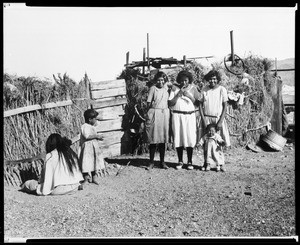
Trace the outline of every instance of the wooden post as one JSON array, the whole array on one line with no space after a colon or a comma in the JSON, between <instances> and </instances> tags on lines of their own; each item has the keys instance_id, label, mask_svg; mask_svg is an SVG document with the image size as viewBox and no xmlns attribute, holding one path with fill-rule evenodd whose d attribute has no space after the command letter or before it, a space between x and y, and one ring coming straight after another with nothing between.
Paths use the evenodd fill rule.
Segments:
<instances>
[{"instance_id":1,"label":"wooden post","mask_svg":"<svg viewBox=\"0 0 300 245\"><path fill-rule=\"evenodd\" d=\"M230 35L231 45L231 52L232 66L234 66L234 51L233 36L233 31L230 31Z\"/></svg>"},{"instance_id":2,"label":"wooden post","mask_svg":"<svg viewBox=\"0 0 300 245\"><path fill-rule=\"evenodd\" d=\"M146 59L146 52L144 47L143 49L143 77L145 74L145 70L144 63Z\"/></svg>"},{"instance_id":3,"label":"wooden post","mask_svg":"<svg viewBox=\"0 0 300 245\"><path fill-rule=\"evenodd\" d=\"M91 98L90 83L89 78L88 80L86 76L85 79L85 84L86 90L86 94L88 101L90 104L91 109L93 109L92 103L90 103Z\"/></svg>"},{"instance_id":4,"label":"wooden post","mask_svg":"<svg viewBox=\"0 0 300 245\"><path fill-rule=\"evenodd\" d=\"M184 69L186 66L186 55L184 55L183 57L184 65Z\"/></svg>"},{"instance_id":5,"label":"wooden post","mask_svg":"<svg viewBox=\"0 0 300 245\"><path fill-rule=\"evenodd\" d=\"M129 63L129 50L126 54L126 65L130 64Z\"/></svg>"},{"instance_id":6,"label":"wooden post","mask_svg":"<svg viewBox=\"0 0 300 245\"><path fill-rule=\"evenodd\" d=\"M275 76L277 76L277 58L275 58Z\"/></svg>"},{"instance_id":7,"label":"wooden post","mask_svg":"<svg viewBox=\"0 0 300 245\"><path fill-rule=\"evenodd\" d=\"M147 33L147 55L148 67L149 75L150 73L150 67L149 52L149 33Z\"/></svg>"},{"instance_id":8,"label":"wooden post","mask_svg":"<svg viewBox=\"0 0 300 245\"><path fill-rule=\"evenodd\" d=\"M278 115L279 113L278 120L278 131L277 131L281 136L282 134L282 116L283 112L282 105L283 104L282 101L282 81L283 80L279 79L277 81L277 86L278 102Z\"/></svg>"},{"instance_id":9,"label":"wooden post","mask_svg":"<svg viewBox=\"0 0 300 245\"><path fill-rule=\"evenodd\" d=\"M275 79L275 84L276 88L272 94L272 98L274 106L273 113L271 120L271 126L274 131L281 135L282 133L282 81L278 78Z\"/></svg>"}]
</instances>

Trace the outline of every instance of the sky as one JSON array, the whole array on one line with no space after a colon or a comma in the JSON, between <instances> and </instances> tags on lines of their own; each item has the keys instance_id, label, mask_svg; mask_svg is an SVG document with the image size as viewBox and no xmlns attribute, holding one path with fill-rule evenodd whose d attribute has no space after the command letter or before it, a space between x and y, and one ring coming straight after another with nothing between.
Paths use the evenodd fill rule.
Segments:
<instances>
[{"instance_id":1,"label":"sky","mask_svg":"<svg viewBox=\"0 0 300 245\"><path fill-rule=\"evenodd\" d=\"M143 49L147 47L147 32L149 36L149 57L175 58L182 60L184 55L188 58L208 56L214 56L214 58L196 60L208 66L213 62L221 62L223 57L231 53L230 30L233 34L234 53L243 58L251 54L267 58L280 60L295 57L295 12L298 7L225 7L91 7L26 7L24 3L10 3L3 6L3 44L4 54L3 58L4 72L20 76L34 76L53 80L53 75L66 73L77 82L81 80L86 72L92 82L116 79L123 69L126 62L126 53L129 52L129 62L143 60Z\"/></svg>"}]
</instances>

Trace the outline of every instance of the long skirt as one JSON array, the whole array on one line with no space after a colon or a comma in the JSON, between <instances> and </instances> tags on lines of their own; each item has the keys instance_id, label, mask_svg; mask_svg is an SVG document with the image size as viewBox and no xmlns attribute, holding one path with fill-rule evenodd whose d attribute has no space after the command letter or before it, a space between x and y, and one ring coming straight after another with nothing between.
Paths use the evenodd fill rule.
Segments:
<instances>
[{"instance_id":1,"label":"long skirt","mask_svg":"<svg viewBox=\"0 0 300 245\"><path fill-rule=\"evenodd\" d=\"M197 134L196 125L196 118L195 113L189 114L173 113L172 116L172 127L173 133L174 147L194 147L196 143Z\"/></svg>"},{"instance_id":2,"label":"long skirt","mask_svg":"<svg viewBox=\"0 0 300 245\"><path fill-rule=\"evenodd\" d=\"M88 141L85 141L79 149L79 164L81 164L82 169L82 173L89 173L93 171L98 171L105 168L104 160L102 156L102 151L100 147L99 143L96 139Z\"/></svg>"},{"instance_id":3,"label":"long skirt","mask_svg":"<svg viewBox=\"0 0 300 245\"><path fill-rule=\"evenodd\" d=\"M148 143L153 144L164 143L168 143L169 141L169 128L170 112L168 108L164 109L160 109L150 108L148 112L148 118L145 124L146 130L147 139Z\"/></svg>"}]
</instances>

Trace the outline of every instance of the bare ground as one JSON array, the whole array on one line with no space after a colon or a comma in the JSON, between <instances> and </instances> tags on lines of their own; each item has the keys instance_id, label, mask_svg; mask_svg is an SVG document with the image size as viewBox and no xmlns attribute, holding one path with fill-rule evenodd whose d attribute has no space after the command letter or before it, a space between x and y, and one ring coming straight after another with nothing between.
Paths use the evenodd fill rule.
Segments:
<instances>
[{"instance_id":1,"label":"bare ground","mask_svg":"<svg viewBox=\"0 0 300 245\"><path fill-rule=\"evenodd\" d=\"M57 196L35 196L20 192L18 187L4 186L4 238L77 237L208 237L233 237L292 236L296 235L295 226L295 154L294 145L287 145L282 152L268 152L256 153L244 148L233 148L228 150L225 155L227 172L223 173L214 171L206 172L201 171L197 168L193 170L182 169L177 171L174 167L177 160L176 153L172 151L167 152L166 161L170 168L166 170L156 167L150 171L145 170L148 160L148 155L130 156L124 156L109 160L108 168L111 175L101 178L101 185L90 184L83 190L71 195ZM193 159L194 165L199 167L203 161L203 156L195 153Z\"/></svg>"}]
</instances>

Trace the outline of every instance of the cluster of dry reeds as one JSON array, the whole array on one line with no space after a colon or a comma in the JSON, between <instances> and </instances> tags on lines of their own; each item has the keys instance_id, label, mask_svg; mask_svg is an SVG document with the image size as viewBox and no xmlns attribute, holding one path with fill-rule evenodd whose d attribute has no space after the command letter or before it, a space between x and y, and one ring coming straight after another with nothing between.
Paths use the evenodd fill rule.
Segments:
<instances>
[{"instance_id":1,"label":"cluster of dry reeds","mask_svg":"<svg viewBox=\"0 0 300 245\"><path fill-rule=\"evenodd\" d=\"M33 111L7 117L4 118L4 158L5 162L15 160L31 158L45 152L45 143L50 134L54 133L58 133L71 139L80 132L80 127L84 122L83 113L89 106L88 101L74 101L73 105ZM13 90L8 87L6 91L3 95L4 107L5 110L13 109L30 105L61 101L68 99L74 99L82 97L86 97L86 90L84 84L88 78L87 75L77 84L65 74L62 78L59 74L57 81L53 84L47 81L43 81L30 77L27 78L11 76L5 73L4 82L14 85ZM42 163L39 159L31 162L9 163L4 165L4 173L7 183L11 184L15 184L23 181L29 177L38 178L38 173L40 173L40 166ZM72 147L77 152L77 146L75 143Z\"/></svg>"}]
</instances>

